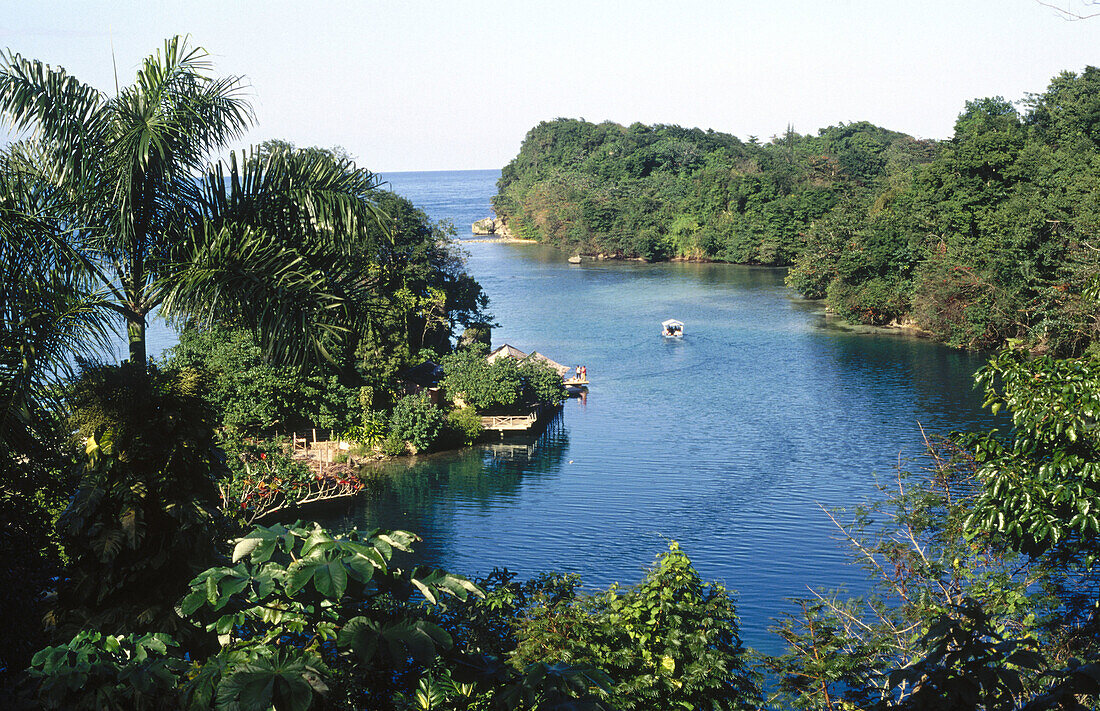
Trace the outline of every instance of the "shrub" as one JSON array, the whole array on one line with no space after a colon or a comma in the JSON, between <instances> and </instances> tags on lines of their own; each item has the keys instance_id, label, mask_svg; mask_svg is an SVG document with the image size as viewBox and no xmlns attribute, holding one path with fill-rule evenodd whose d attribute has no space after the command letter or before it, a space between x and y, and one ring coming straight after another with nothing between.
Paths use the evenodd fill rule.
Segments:
<instances>
[{"instance_id":1,"label":"shrub","mask_svg":"<svg viewBox=\"0 0 1100 711\"><path fill-rule=\"evenodd\" d=\"M409 443L415 453L429 450L439 437L445 422L445 415L423 395L409 395L398 401L393 410L390 420L391 435Z\"/></svg>"},{"instance_id":2,"label":"shrub","mask_svg":"<svg viewBox=\"0 0 1100 711\"><path fill-rule=\"evenodd\" d=\"M616 683L608 697L620 709L755 709L761 706L760 692L739 636L739 619L731 596L721 585L704 583L675 541L639 584L622 590L616 586L589 598L565 589L563 595L539 599L516 624L517 647L511 658L518 667L535 661L589 664L608 674Z\"/></svg>"},{"instance_id":3,"label":"shrub","mask_svg":"<svg viewBox=\"0 0 1100 711\"><path fill-rule=\"evenodd\" d=\"M827 287L827 304L844 318L851 321L876 326L883 326L903 316L907 311L908 304L901 292L901 284L889 282L882 278L875 278L856 285L835 278Z\"/></svg>"},{"instance_id":4,"label":"shrub","mask_svg":"<svg viewBox=\"0 0 1100 711\"><path fill-rule=\"evenodd\" d=\"M210 381L203 394L204 399L216 414L221 425L249 435L307 428L311 426L340 430L354 424L361 406L359 390L339 384L336 375L325 372L273 365L265 359L261 345L255 335L247 329L218 326L202 329L189 325L180 333L180 343L171 350L168 365L173 368L194 369L209 375Z\"/></svg>"},{"instance_id":5,"label":"shrub","mask_svg":"<svg viewBox=\"0 0 1100 711\"><path fill-rule=\"evenodd\" d=\"M407 446L405 440L396 435L390 434L383 442L381 446L382 453L387 456L398 456L404 454Z\"/></svg>"},{"instance_id":6,"label":"shrub","mask_svg":"<svg viewBox=\"0 0 1100 711\"><path fill-rule=\"evenodd\" d=\"M567 395L562 378L554 369L542 362L530 359L526 359L519 364L519 372L523 382L524 400L542 403L557 404L561 403Z\"/></svg>"},{"instance_id":7,"label":"shrub","mask_svg":"<svg viewBox=\"0 0 1100 711\"><path fill-rule=\"evenodd\" d=\"M176 707L178 678L189 667L169 649L179 646L169 635L160 633L118 636L106 635L90 630L82 630L67 644L43 649L34 655L30 678L40 683L38 700L44 709L80 709L124 708L141 711Z\"/></svg>"},{"instance_id":8,"label":"shrub","mask_svg":"<svg viewBox=\"0 0 1100 711\"><path fill-rule=\"evenodd\" d=\"M466 407L453 410L447 415L447 422L448 428L457 441L461 442L465 447L474 443L482 433L481 417L474 407Z\"/></svg>"},{"instance_id":9,"label":"shrub","mask_svg":"<svg viewBox=\"0 0 1100 711\"><path fill-rule=\"evenodd\" d=\"M449 398L461 397L467 404L482 412L515 405L520 399L522 384L515 360L504 358L490 364L486 359L486 350L478 344L472 347L441 358L445 373L442 384Z\"/></svg>"},{"instance_id":10,"label":"shrub","mask_svg":"<svg viewBox=\"0 0 1100 711\"><path fill-rule=\"evenodd\" d=\"M473 347L480 344L487 348L491 346L491 338L492 328L491 324L485 323L476 323L467 328L462 334L457 345L461 349Z\"/></svg>"},{"instance_id":11,"label":"shrub","mask_svg":"<svg viewBox=\"0 0 1100 711\"><path fill-rule=\"evenodd\" d=\"M511 358L501 358L492 363L486 361L484 348L476 347L446 356L442 360L445 373L442 384L449 397L454 398L459 397L467 404L482 412L513 410L538 402L557 404L565 398L566 394L561 378L556 371L541 361L529 359L518 361Z\"/></svg>"}]
</instances>

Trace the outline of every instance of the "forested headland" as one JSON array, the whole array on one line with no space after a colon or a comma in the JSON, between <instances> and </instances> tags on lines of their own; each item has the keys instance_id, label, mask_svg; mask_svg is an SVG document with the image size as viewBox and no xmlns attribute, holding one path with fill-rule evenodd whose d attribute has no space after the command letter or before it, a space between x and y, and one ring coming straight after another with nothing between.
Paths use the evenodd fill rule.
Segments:
<instances>
[{"instance_id":1,"label":"forested headland","mask_svg":"<svg viewBox=\"0 0 1100 711\"><path fill-rule=\"evenodd\" d=\"M1100 217L1100 69L1091 66L1079 73L1063 72L1045 90L1014 103L998 97L968 101L958 117L953 137L944 141L921 140L865 122L842 124L804 135L790 129L765 143L708 130L565 119L543 122L529 131L516 157L504 168L493 206L515 236L540 240L572 252L654 260L691 259L791 267L787 283L807 298L824 299L831 309L850 321L874 325L901 324L922 328L938 340L962 348L989 348L1019 337L1041 351L1064 355L1083 352L1096 337L1095 311L1081 295L1093 286L1098 271L1095 236Z\"/></svg>"}]
</instances>

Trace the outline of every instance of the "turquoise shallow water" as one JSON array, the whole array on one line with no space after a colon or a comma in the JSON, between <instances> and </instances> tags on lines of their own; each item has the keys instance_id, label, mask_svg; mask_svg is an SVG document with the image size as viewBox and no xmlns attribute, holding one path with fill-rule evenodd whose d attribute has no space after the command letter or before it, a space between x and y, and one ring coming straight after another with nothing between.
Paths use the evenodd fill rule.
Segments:
<instances>
[{"instance_id":1,"label":"turquoise shallow water","mask_svg":"<svg viewBox=\"0 0 1100 711\"><path fill-rule=\"evenodd\" d=\"M570 266L561 252L533 245L468 243L468 271L486 288L498 324L493 341L540 352L566 365L586 365L593 384L586 401L569 400L560 419L535 446L488 446L388 465L386 484L329 523L406 528L426 537L419 550L426 561L473 576L503 565L526 576L545 570L579 572L590 586L635 582L671 538L679 541L703 575L737 589L746 642L767 651L777 647L765 628L810 586L862 589L863 572L850 564L822 507L847 506L876 496L875 480L891 478L898 460L920 452L919 424L932 433L988 425L970 382L981 358L903 336L848 333L828 325L816 306L798 299L782 285L783 270L723 265L586 262ZM399 174L383 176L434 218L454 220L460 237L469 236L469 223L488 214L496 171ZM669 316L686 322L683 341L661 339L658 323Z\"/></svg>"}]
</instances>

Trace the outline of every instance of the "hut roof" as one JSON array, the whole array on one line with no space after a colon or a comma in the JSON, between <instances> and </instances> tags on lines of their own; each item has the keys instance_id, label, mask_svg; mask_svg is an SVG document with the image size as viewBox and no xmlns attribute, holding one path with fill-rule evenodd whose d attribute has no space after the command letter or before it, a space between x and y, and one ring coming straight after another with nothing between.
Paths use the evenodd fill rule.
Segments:
<instances>
[{"instance_id":1,"label":"hut roof","mask_svg":"<svg viewBox=\"0 0 1100 711\"><path fill-rule=\"evenodd\" d=\"M560 364L541 354L536 351L530 354L530 358L544 363L552 368L560 375L564 376L571 368Z\"/></svg>"},{"instance_id":2,"label":"hut roof","mask_svg":"<svg viewBox=\"0 0 1100 711\"><path fill-rule=\"evenodd\" d=\"M517 360L521 360L527 357L527 354L519 350L508 344L504 344L491 352L487 357L488 362L492 363L501 358L513 358Z\"/></svg>"}]
</instances>

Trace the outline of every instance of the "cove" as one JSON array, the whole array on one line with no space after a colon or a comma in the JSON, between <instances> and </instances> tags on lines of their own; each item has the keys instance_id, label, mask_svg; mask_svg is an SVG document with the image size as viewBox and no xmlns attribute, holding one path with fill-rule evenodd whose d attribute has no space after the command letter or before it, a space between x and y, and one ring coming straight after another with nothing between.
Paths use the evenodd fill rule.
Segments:
<instances>
[{"instance_id":1,"label":"cove","mask_svg":"<svg viewBox=\"0 0 1100 711\"><path fill-rule=\"evenodd\" d=\"M486 288L498 326L492 340L543 353L566 365L586 365L593 384L586 400L567 401L561 417L535 445L491 445L386 465L378 488L326 524L404 528L421 534L420 559L472 577L504 566L526 577L548 570L580 573L588 587L635 582L671 538L679 541L705 579L716 580L737 591L745 643L764 651L778 651L778 643L766 630L774 617L791 608L786 598L807 595L807 587L862 589L864 574L849 558L823 508L846 507L877 497L876 480L890 481L898 462L921 452L920 424L930 433L992 426L971 383L983 358L903 335L852 333L830 326L817 305L800 300L783 286L783 270L717 264L566 262L567 254L536 245L468 244L468 271ZM451 218L463 229L487 213L495 171L387 175L393 186L438 219ZM660 322L670 316L686 322L683 341L661 338Z\"/></svg>"}]
</instances>

